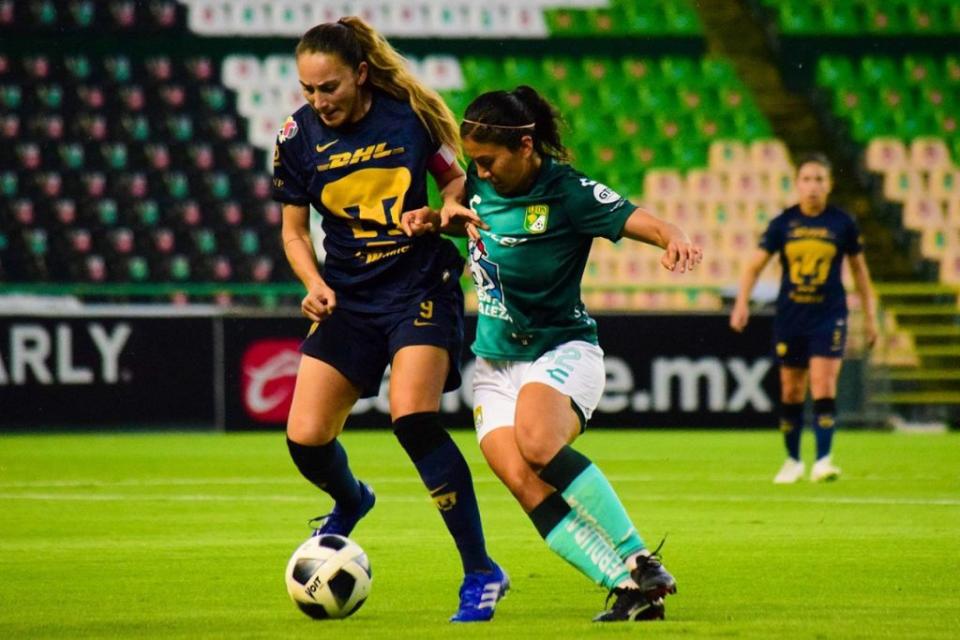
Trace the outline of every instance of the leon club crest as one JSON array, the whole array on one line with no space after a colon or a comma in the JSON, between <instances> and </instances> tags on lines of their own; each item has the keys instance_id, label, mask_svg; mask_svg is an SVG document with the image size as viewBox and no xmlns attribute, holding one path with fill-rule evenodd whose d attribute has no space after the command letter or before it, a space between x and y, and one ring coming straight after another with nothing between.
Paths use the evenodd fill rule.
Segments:
<instances>
[{"instance_id":1,"label":"leon club crest","mask_svg":"<svg viewBox=\"0 0 960 640\"><path fill-rule=\"evenodd\" d=\"M549 206L544 204L530 205L526 208L523 225L524 230L532 234L539 234L544 233L547 229L549 210Z\"/></svg>"}]
</instances>

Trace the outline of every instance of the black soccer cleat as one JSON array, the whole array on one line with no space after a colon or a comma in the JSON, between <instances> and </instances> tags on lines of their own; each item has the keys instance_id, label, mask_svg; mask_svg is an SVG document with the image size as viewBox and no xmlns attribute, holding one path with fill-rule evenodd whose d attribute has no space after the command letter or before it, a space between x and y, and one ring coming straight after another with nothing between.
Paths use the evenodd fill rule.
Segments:
<instances>
[{"instance_id":1,"label":"black soccer cleat","mask_svg":"<svg viewBox=\"0 0 960 640\"><path fill-rule=\"evenodd\" d=\"M348 513L336 505L331 513L311 519L308 524L314 531L313 536L328 534L334 534L348 537L360 519L372 509L376 499L372 487L363 482L359 482L361 501L358 509Z\"/></svg>"},{"instance_id":2,"label":"black soccer cleat","mask_svg":"<svg viewBox=\"0 0 960 640\"><path fill-rule=\"evenodd\" d=\"M630 575L633 580L648 599L655 600L677 592L676 579L663 567L659 553L662 543L649 556L636 556L636 568L631 571Z\"/></svg>"},{"instance_id":3,"label":"black soccer cleat","mask_svg":"<svg viewBox=\"0 0 960 640\"><path fill-rule=\"evenodd\" d=\"M611 597L616 597L612 607L593 618L594 622L642 621L661 620L665 618L665 609L662 597L652 600L646 597L638 588L617 588L612 590L608 596L608 602Z\"/></svg>"}]
</instances>

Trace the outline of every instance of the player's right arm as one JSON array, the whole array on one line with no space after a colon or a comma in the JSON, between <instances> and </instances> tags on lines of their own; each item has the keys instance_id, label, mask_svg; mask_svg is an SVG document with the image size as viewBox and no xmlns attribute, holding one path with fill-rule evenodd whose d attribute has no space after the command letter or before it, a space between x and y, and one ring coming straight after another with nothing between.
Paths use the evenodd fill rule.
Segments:
<instances>
[{"instance_id":1,"label":"player's right arm","mask_svg":"<svg viewBox=\"0 0 960 640\"><path fill-rule=\"evenodd\" d=\"M760 274L772 256L772 254L764 249L758 248L746 262L740 276L737 296L732 309L729 322L732 329L737 332L742 332L748 323L749 315L749 300Z\"/></svg>"},{"instance_id":2,"label":"player's right arm","mask_svg":"<svg viewBox=\"0 0 960 640\"><path fill-rule=\"evenodd\" d=\"M336 306L336 295L323 279L320 273L309 230L309 206L289 204L283 204L282 227L282 238L285 255L294 272L304 285L307 292L301 303L302 313L312 321L321 322L331 314Z\"/></svg>"}]
</instances>

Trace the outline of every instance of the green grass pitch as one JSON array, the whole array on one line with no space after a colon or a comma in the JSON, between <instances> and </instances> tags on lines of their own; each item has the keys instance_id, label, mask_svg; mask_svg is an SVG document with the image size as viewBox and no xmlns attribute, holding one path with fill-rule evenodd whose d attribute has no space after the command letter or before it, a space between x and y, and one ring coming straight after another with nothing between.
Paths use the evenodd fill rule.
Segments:
<instances>
[{"instance_id":1,"label":"green grass pitch","mask_svg":"<svg viewBox=\"0 0 960 640\"><path fill-rule=\"evenodd\" d=\"M356 473L376 487L378 504L353 535L370 555L374 576L371 597L357 615L344 621L313 622L295 609L285 592L282 575L288 555L309 534L305 520L327 510L330 501L300 478L288 458L282 434L163 434L0 436L0 638L511 638L634 637L655 638L957 638L960 624L960 437L840 432L835 459L845 470L842 480L828 485L773 486L771 479L783 458L775 432L605 431L597 429L577 443L608 474L649 545L666 535L665 563L678 579L679 594L668 598L666 622L596 626L589 619L603 608L605 593L548 551L529 521L483 463L471 431L454 433L473 469L491 554L511 573L514 587L490 624L452 627L446 620L455 608L461 570L452 544L402 450L389 433L353 431L342 436Z\"/></svg>"}]
</instances>

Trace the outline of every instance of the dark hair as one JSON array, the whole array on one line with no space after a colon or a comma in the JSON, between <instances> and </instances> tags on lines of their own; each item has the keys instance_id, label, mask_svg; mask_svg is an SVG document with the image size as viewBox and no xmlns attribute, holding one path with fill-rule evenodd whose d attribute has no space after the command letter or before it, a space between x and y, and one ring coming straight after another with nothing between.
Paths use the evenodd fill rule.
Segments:
<instances>
[{"instance_id":1,"label":"dark hair","mask_svg":"<svg viewBox=\"0 0 960 640\"><path fill-rule=\"evenodd\" d=\"M385 38L359 17L347 16L334 23L323 23L312 28L303 35L297 45L295 52L296 56L309 53L335 54L349 67L356 70L361 62L367 62L368 81L371 85L398 100L408 102L435 141L446 146L459 155L459 141L455 118L449 108L436 92L423 84L408 70L407 61L389 44Z\"/></svg>"},{"instance_id":2,"label":"dark hair","mask_svg":"<svg viewBox=\"0 0 960 640\"><path fill-rule=\"evenodd\" d=\"M811 163L818 164L827 170L828 174L832 175L832 164L829 159L824 153L818 152L805 153L799 157L796 165L798 174L803 165Z\"/></svg>"},{"instance_id":3,"label":"dark hair","mask_svg":"<svg viewBox=\"0 0 960 640\"><path fill-rule=\"evenodd\" d=\"M559 129L562 119L557 110L532 87L521 85L510 91L499 90L482 94L472 101L467 108L460 129L461 138L469 137L478 142L502 145L511 150L519 149L523 136L529 135L533 138L534 148L539 154L552 157L558 160L567 160L569 155L560 138Z\"/></svg>"}]
</instances>

